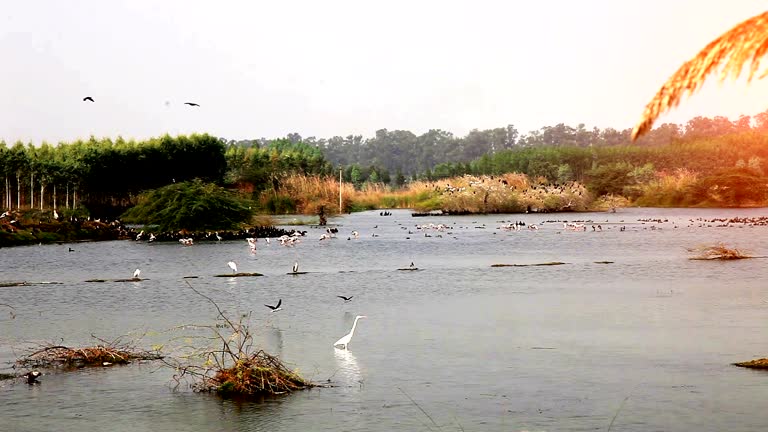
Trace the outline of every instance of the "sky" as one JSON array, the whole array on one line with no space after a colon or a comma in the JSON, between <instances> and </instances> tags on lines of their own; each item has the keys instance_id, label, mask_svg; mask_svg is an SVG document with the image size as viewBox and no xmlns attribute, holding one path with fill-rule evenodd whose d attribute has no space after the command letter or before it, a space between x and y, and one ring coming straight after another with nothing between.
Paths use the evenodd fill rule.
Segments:
<instances>
[{"instance_id":1,"label":"sky","mask_svg":"<svg viewBox=\"0 0 768 432\"><path fill-rule=\"evenodd\" d=\"M522 133L560 123L622 129L633 127L651 97L675 70L712 40L738 23L765 10L765 3L752 0L687 0L397 1L222 1L26 1L0 0L0 140L55 143L93 136L142 139L163 134L207 133L229 139L280 137L292 133L321 138L351 135L373 136L378 129L406 129L418 134L438 128L462 136L472 129L486 129L514 124ZM768 109L768 80L719 84L712 78L705 88L658 121L682 123L693 117L723 115L736 120L740 114L753 115ZM92 96L96 103L82 102L84 96ZM187 101L199 103L200 108L183 105Z\"/></svg>"}]
</instances>

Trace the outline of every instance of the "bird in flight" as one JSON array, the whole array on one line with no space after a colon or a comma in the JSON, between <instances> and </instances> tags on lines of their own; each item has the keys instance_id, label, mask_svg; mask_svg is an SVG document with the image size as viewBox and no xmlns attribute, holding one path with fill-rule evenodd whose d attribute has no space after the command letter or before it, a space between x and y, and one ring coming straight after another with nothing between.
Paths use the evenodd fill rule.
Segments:
<instances>
[{"instance_id":1,"label":"bird in flight","mask_svg":"<svg viewBox=\"0 0 768 432\"><path fill-rule=\"evenodd\" d=\"M83 99L84 103L86 101L95 102L93 98L89 96L88 96L84 98Z\"/></svg>"},{"instance_id":2,"label":"bird in flight","mask_svg":"<svg viewBox=\"0 0 768 432\"><path fill-rule=\"evenodd\" d=\"M277 304L278 305L273 306L265 304L266 307L270 308L272 312L276 312L279 310L281 310L281 305L282 301L280 298Z\"/></svg>"},{"instance_id":3,"label":"bird in flight","mask_svg":"<svg viewBox=\"0 0 768 432\"><path fill-rule=\"evenodd\" d=\"M350 302L353 297L353 296L346 297L344 296L338 295L337 297L342 299L346 302Z\"/></svg>"},{"instance_id":4,"label":"bird in flight","mask_svg":"<svg viewBox=\"0 0 768 432\"><path fill-rule=\"evenodd\" d=\"M200 105L196 103L192 102L186 102L183 104L190 106L192 106L199 107Z\"/></svg>"}]
</instances>

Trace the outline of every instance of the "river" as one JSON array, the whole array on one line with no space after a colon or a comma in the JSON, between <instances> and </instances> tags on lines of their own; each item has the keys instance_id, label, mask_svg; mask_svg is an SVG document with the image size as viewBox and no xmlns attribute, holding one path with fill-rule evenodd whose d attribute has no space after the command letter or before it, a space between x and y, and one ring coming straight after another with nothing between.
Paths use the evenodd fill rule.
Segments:
<instances>
[{"instance_id":1,"label":"river","mask_svg":"<svg viewBox=\"0 0 768 432\"><path fill-rule=\"evenodd\" d=\"M0 381L0 431L336 431L593 431L755 431L768 429L768 373L735 367L730 363L768 356L768 269L765 260L691 261L686 248L721 241L759 255L768 255L768 227L701 223L698 218L768 216L768 209L644 209L602 213L411 217L408 211L395 210L391 216L365 212L328 219L340 229L335 239L318 241L323 229L304 227L309 233L293 248L260 239L253 255L245 241L201 242L188 248L178 244L123 241L0 248L0 280L61 283L0 288L0 302L15 308L0 307L0 371L8 372L10 362L34 344L94 345L91 335L110 340L122 335L139 340L143 348L162 343L169 351L182 342L184 324L213 324L217 313L211 304L188 288L186 280L236 318L249 313L256 344L284 360L308 379L334 384L332 388L318 388L260 402L237 402L173 387L173 371L156 362L46 374L33 387L19 381ZM564 232L561 220L585 220L601 225L602 231ZM236 260L240 271L264 273L262 278L217 278L212 275L230 272L226 262ZM347 351L332 348L332 343L348 332L355 315L363 315ZM505 231L497 228L511 220L541 225L539 230ZM138 267L144 281L89 283L85 280L129 278ZM494 264L533 264L553 261L567 263L559 266L490 267ZM449 224L447 231L416 229L415 224ZM273 313L263 304L274 304L282 298L282 310ZM306 274L288 275L295 261ZM336 295L355 296L348 304ZM413 262L418 271L401 271Z\"/></svg>"}]
</instances>

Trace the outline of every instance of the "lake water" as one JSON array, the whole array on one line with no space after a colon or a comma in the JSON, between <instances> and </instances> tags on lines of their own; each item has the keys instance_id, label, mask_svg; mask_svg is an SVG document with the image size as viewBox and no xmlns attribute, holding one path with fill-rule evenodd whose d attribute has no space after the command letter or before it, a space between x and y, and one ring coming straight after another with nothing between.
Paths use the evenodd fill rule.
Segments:
<instances>
[{"instance_id":1,"label":"lake water","mask_svg":"<svg viewBox=\"0 0 768 432\"><path fill-rule=\"evenodd\" d=\"M35 387L18 382L0 381L0 431L322 431L572 431L605 430L622 431L754 431L768 429L768 373L735 367L730 363L768 356L768 270L765 260L689 261L687 247L721 241L759 255L768 255L768 227L690 223L693 218L768 216L768 209L621 209L618 213L546 214L412 218L408 211L358 213L328 220L339 227L337 238L318 242L322 229L304 227L309 233L295 248L259 240L256 254L250 254L246 241L202 242L193 246L126 241L24 247L0 249L0 281L58 282L62 284L0 288L0 302L16 308L13 320L9 308L0 306L0 360L6 373L11 360L35 343L94 344L91 334L106 339L147 333L139 345L165 344L167 350L184 343L185 330L170 330L182 324L214 324L216 309L184 284L183 276L200 276L187 281L235 317L249 313L257 343L315 381L331 380L335 387L309 390L259 403L236 402L172 387L172 370L153 363L45 374ZM529 224L565 219L595 221L604 231L564 232L560 222L544 223L538 231L509 232L497 229L505 221L521 220ZM347 333L356 315L365 315L347 351L332 348L333 342ZM237 261L240 271L264 273L264 278L213 278L228 271L229 260ZM125 283L85 283L87 279L129 278L137 267L145 281ZM561 260L566 265L492 268L492 264L529 264ZM415 224L450 224L445 232L417 230ZM286 275L296 260L306 275ZM273 313L264 306L283 300L283 310ZM647 218L668 219L665 223L638 222ZM419 271L397 271L413 262ZM347 239L353 230L360 231L360 239ZM337 295L355 296L346 304Z\"/></svg>"}]
</instances>

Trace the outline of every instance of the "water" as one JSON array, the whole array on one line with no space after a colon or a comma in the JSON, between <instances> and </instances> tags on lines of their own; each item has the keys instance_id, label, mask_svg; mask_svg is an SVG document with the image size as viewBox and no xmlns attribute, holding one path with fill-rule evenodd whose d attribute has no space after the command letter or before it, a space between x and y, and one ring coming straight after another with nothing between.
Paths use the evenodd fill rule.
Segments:
<instances>
[{"instance_id":1,"label":"water","mask_svg":"<svg viewBox=\"0 0 768 432\"><path fill-rule=\"evenodd\" d=\"M413 218L401 210L386 218L373 211L330 220L340 225L338 239L319 242L320 229L311 229L300 245L290 248L259 241L257 254L251 256L245 241L199 243L191 247L128 241L23 247L0 250L0 281L56 281L62 284L0 288L0 302L15 307L15 319L0 305L0 359L6 372L8 362L34 343L94 344L91 334L104 339L145 334L140 345L164 344L168 351L182 344L186 330L168 330L187 323L213 324L216 313L212 305L189 289L181 277L212 298L233 317L250 313L257 344L282 358L307 378L336 385L257 403L229 401L172 388L173 371L152 363L43 375L40 385L0 382L0 431L77 431L107 429L113 431L267 431L324 430L367 431L417 430L470 431L604 430L625 431L754 431L768 428L764 399L768 391L768 373L733 367L730 363L766 356L768 299L765 260L706 262L689 260L685 247L721 241L768 256L768 227L688 226L692 217L768 216L768 209L730 210L624 209L615 214L508 215ZM496 229L502 220L522 220L531 223L566 219L592 220L603 225L603 232L562 232L562 223L545 223L539 231L506 232ZM347 332L357 314L365 314L346 353L330 345ZM228 271L228 260L237 260L240 271L266 274L257 278L212 278ZM137 267L148 281L124 283L84 283L88 279L129 278ZM425 237L414 224L448 223L454 228ZM490 268L495 263L519 264L564 261L562 266ZM275 303L282 298L283 310L273 314L263 305ZM307 275L287 276L295 260ZM670 220L661 224L637 222L648 217ZM397 271L413 262L420 271ZM346 240L351 230L359 230L361 238ZM355 296L349 304L336 295Z\"/></svg>"}]
</instances>

